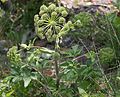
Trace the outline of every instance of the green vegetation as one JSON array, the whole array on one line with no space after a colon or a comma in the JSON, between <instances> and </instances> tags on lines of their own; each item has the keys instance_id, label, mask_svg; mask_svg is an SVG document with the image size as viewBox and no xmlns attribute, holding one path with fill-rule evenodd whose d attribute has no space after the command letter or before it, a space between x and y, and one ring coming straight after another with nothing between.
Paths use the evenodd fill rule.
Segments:
<instances>
[{"instance_id":1,"label":"green vegetation","mask_svg":"<svg viewBox=\"0 0 120 97\"><path fill-rule=\"evenodd\" d=\"M52 2L52 3L47 0L1 0L0 17L0 55L2 56L0 62L0 97L120 97L120 66L119 68L120 59L120 12L109 13L91 12L85 11L76 13L75 11L76 9L71 10L64 7L56 2ZM118 8L119 10L119 5L116 5ZM7 57L4 59L5 55Z\"/></svg>"}]
</instances>

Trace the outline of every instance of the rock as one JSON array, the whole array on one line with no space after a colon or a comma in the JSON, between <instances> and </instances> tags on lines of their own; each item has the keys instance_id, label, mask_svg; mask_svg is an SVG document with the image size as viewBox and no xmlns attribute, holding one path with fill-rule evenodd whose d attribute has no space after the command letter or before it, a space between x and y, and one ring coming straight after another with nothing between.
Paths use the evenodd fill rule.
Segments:
<instances>
[{"instance_id":1,"label":"rock","mask_svg":"<svg viewBox=\"0 0 120 97\"><path fill-rule=\"evenodd\" d=\"M74 40L73 41L72 37L65 37L62 41L61 46L66 47L72 46L70 45L72 44Z\"/></svg>"},{"instance_id":2,"label":"rock","mask_svg":"<svg viewBox=\"0 0 120 97\"><path fill-rule=\"evenodd\" d=\"M3 54L7 53L7 52L9 48L12 44L10 41L4 40L0 40L0 53Z\"/></svg>"},{"instance_id":3,"label":"rock","mask_svg":"<svg viewBox=\"0 0 120 97\"><path fill-rule=\"evenodd\" d=\"M106 13L110 13L118 11L118 10L112 3L112 1L117 2L114 0L60 0L60 4L61 3L66 7L70 9L74 9L76 10L74 11L79 10L79 12L83 11L87 12L85 11L90 12L95 12Z\"/></svg>"}]
</instances>

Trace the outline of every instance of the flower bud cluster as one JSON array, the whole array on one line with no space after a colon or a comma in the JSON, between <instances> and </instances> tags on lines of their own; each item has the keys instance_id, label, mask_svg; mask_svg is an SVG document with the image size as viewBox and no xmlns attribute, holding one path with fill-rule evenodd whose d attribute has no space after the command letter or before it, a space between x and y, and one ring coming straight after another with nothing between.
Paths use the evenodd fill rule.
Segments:
<instances>
[{"instance_id":1,"label":"flower bud cluster","mask_svg":"<svg viewBox=\"0 0 120 97\"><path fill-rule=\"evenodd\" d=\"M60 38L68 32L72 26L73 26L71 21L69 21L67 22L65 18L66 18L68 14L67 10L63 7L58 7L54 4L49 5L48 7L44 5L43 4L40 8L40 11L38 15L37 13L34 17L34 20L36 32L39 38L42 39L47 39L49 42L56 41L56 38Z\"/></svg>"},{"instance_id":2,"label":"flower bud cluster","mask_svg":"<svg viewBox=\"0 0 120 97\"><path fill-rule=\"evenodd\" d=\"M17 48L18 47L14 46L12 48L11 47L7 53L7 56L11 63L16 64L21 62L22 60L20 55L17 50Z\"/></svg>"}]
</instances>

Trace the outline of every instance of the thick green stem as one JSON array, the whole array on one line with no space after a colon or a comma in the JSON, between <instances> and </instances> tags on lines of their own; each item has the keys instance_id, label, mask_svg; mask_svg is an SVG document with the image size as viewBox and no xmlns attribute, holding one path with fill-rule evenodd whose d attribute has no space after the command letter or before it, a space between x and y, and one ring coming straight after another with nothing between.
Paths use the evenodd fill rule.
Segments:
<instances>
[{"instance_id":1,"label":"thick green stem","mask_svg":"<svg viewBox=\"0 0 120 97\"><path fill-rule=\"evenodd\" d=\"M60 82L59 74L59 70L58 57L56 55L54 59L55 61L55 66L56 78L56 90L60 89L59 88L59 80ZM59 49L58 44L56 41L55 50L58 55L58 53Z\"/></svg>"},{"instance_id":2,"label":"thick green stem","mask_svg":"<svg viewBox=\"0 0 120 97\"><path fill-rule=\"evenodd\" d=\"M56 90L60 89L59 88L59 71L58 60L55 59L55 65L56 77Z\"/></svg>"}]
</instances>

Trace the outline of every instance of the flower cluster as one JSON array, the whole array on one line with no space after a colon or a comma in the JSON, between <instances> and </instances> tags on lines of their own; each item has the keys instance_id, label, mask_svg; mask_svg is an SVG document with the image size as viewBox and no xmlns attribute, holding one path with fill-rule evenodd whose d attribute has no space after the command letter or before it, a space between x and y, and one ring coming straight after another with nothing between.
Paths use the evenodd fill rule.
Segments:
<instances>
[{"instance_id":1,"label":"flower cluster","mask_svg":"<svg viewBox=\"0 0 120 97\"><path fill-rule=\"evenodd\" d=\"M66 18L68 14L67 10L63 7L58 7L54 4L49 5L48 7L44 5L43 4L40 8L40 10L39 14L35 15L34 18L36 32L39 38L42 39L48 39L46 40L50 42L55 41L63 36L69 31L72 26L72 22L70 21L66 21L66 19L64 18Z\"/></svg>"},{"instance_id":2,"label":"flower cluster","mask_svg":"<svg viewBox=\"0 0 120 97\"><path fill-rule=\"evenodd\" d=\"M19 63L22 61L21 57L17 50L17 48L18 47L14 46L12 48L11 47L7 53L7 57L9 58L10 62L14 64Z\"/></svg>"}]
</instances>

